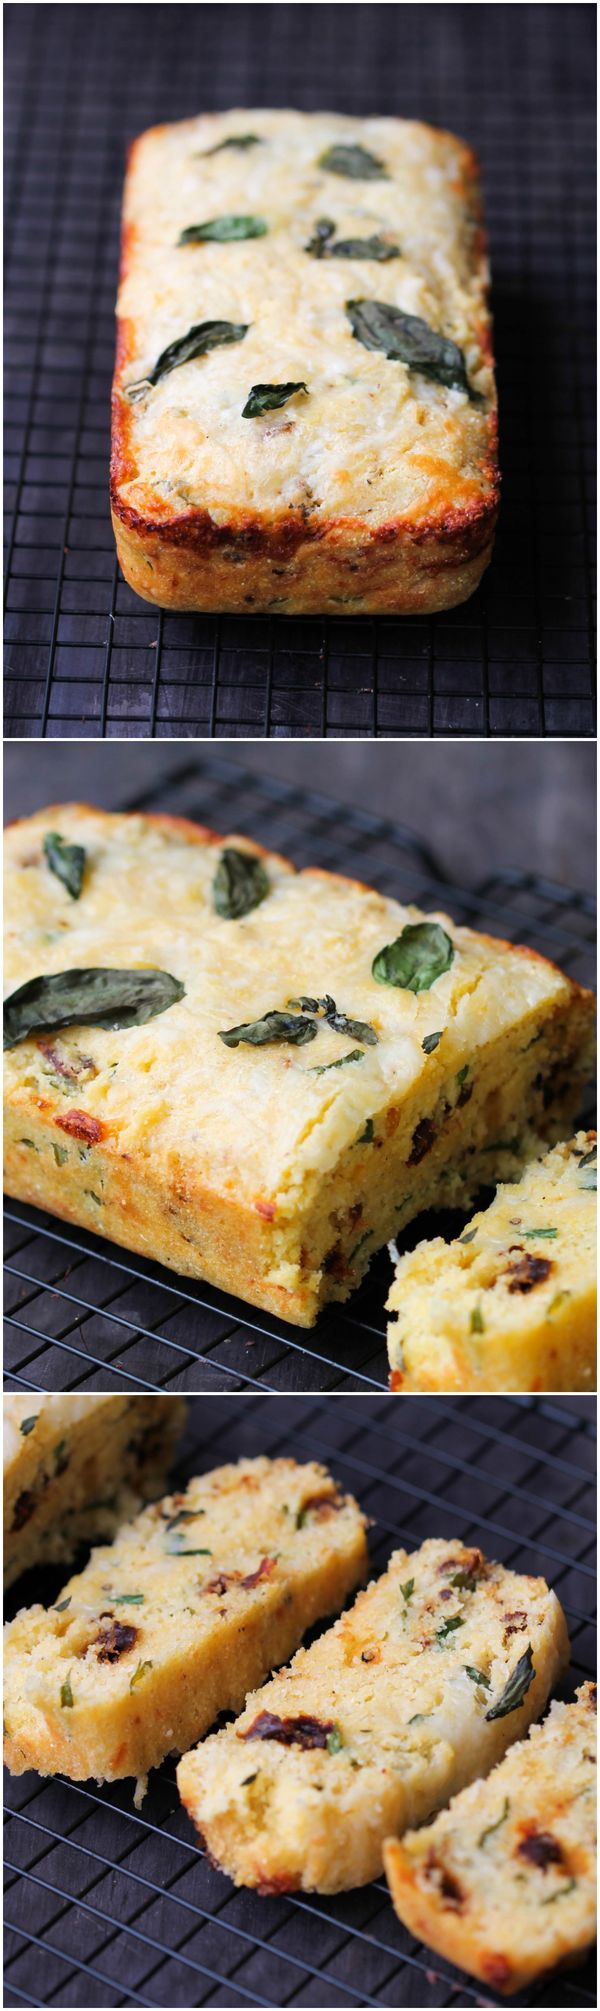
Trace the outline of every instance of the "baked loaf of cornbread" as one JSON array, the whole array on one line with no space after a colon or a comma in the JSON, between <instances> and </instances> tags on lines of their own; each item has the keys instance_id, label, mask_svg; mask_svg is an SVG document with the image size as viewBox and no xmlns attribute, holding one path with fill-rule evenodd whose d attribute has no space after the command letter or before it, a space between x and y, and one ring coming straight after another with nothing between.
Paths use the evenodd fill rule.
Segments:
<instances>
[{"instance_id":1,"label":"baked loaf of cornbread","mask_svg":"<svg viewBox=\"0 0 600 2011\"><path fill-rule=\"evenodd\" d=\"M495 1764L543 1707L553 1683L568 1662L568 1635L560 1603L542 1579L515 1574L458 1541L427 1540L416 1553L395 1552L385 1575L368 1587L336 1625L249 1699L242 1717L180 1760L177 1776L181 1798L217 1863L237 1882L271 1893L298 1889L334 1892L367 1882L381 1871L384 1838L425 1820L458 1789Z\"/></svg>"},{"instance_id":2,"label":"baked loaf of cornbread","mask_svg":"<svg viewBox=\"0 0 600 2011\"><path fill-rule=\"evenodd\" d=\"M532 1728L527 1739L513 1746L487 1779L466 1788L428 1828L385 1843L385 1866L395 1910L411 1933L494 1989L507 1994L524 1989L551 1968L580 1958L594 1941L596 1913L596 1687L588 1682L578 1692L575 1704L554 1703L544 1724Z\"/></svg>"},{"instance_id":3,"label":"baked loaf of cornbread","mask_svg":"<svg viewBox=\"0 0 600 2011\"><path fill-rule=\"evenodd\" d=\"M249 1688L294 1649L311 1623L339 1608L366 1571L365 1520L352 1497L342 1494L323 1465L259 1458L219 1468L190 1482L186 1490L152 1505L119 1531L111 1547L95 1550L82 1573L68 1581L55 1607L23 1609L5 1631L5 1757L11 1772L64 1773L74 1779L114 1780L131 1774L142 1778L170 1752L181 1751L209 1727L221 1709L239 1710Z\"/></svg>"},{"instance_id":4,"label":"baked loaf of cornbread","mask_svg":"<svg viewBox=\"0 0 600 2011\"><path fill-rule=\"evenodd\" d=\"M474 1216L459 1238L448 1245L438 1237L400 1258L389 1298L388 1349L392 1390L595 1390L597 1301L596 1276L596 1133L578 1132L575 1138L530 1161L519 1182L500 1186L490 1207Z\"/></svg>"},{"instance_id":5,"label":"baked loaf of cornbread","mask_svg":"<svg viewBox=\"0 0 600 2011\"><path fill-rule=\"evenodd\" d=\"M409 121L283 111L232 111L154 128L135 140L125 188L117 357L113 391L112 510L118 553L126 579L146 600L178 609L425 613L461 602L474 591L490 558L498 501L496 405L477 161L454 135Z\"/></svg>"},{"instance_id":6,"label":"baked loaf of cornbread","mask_svg":"<svg viewBox=\"0 0 600 2011\"><path fill-rule=\"evenodd\" d=\"M5 878L6 1088L5 1117L7 1191L190 1275L207 1279L304 1327L312 1324L325 1300L348 1298L375 1251L423 1209L443 1204L468 1207L485 1181L514 1177L539 1142L568 1134L593 1060L593 998L536 954L406 907L356 882L314 870L300 872L247 839L221 838L188 822L60 806L15 824L7 833Z\"/></svg>"},{"instance_id":7,"label":"baked loaf of cornbread","mask_svg":"<svg viewBox=\"0 0 600 2011\"><path fill-rule=\"evenodd\" d=\"M7 1587L28 1568L43 1563L69 1563L81 1544L110 1538L124 1519L134 1514L144 1501L163 1491L185 1412L185 1399L170 1396L102 1395L61 1396L42 1393L4 1396L4 1582Z\"/></svg>"}]
</instances>

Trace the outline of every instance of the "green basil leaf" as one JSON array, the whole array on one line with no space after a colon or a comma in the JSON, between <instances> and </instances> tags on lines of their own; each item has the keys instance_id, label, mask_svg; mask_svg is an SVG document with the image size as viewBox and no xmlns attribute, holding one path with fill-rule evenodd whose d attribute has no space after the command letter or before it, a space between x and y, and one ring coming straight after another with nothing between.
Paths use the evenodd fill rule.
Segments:
<instances>
[{"instance_id":1,"label":"green basil leaf","mask_svg":"<svg viewBox=\"0 0 600 2011\"><path fill-rule=\"evenodd\" d=\"M320 258L327 255L326 248L330 240L335 234L336 224L329 219L318 219L313 228L313 235L304 248L307 253L315 257Z\"/></svg>"},{"instance_id":2,"label":"green basil leaf","mask_svg":"<svg viewBox=\"0 0 600 2011\"><path fill-rule=\"evenodd\" d=\"M257 907L270 892L270 884L266 871L260 858L227 846L222 853L212 884L213 905L218 915L227 919L239 919Z\"/></svg>"},{"instance_id":3,"label":"green basil leaf","mask_svg":"<svg viewBox=\"0 0 600 2011\"><path fill-rule=\"evenodd\" d=\"M70 1680L70 1671L60 1688L60 1704L62 1708L73 1708L74 1702Z\"/></svg>"},{"instance_id":4,"label":"green basil leaf","mask_svg":"<svg viewBox=\"0 0 600 2011\"><path fill-rule=\"evenodd\" d=\"M414 1577L400 1585L400 1590L403 1596L405 1603L408 1605L412 1597L414 1591L415 1581Z\"/></svg>"},{"instance_id":5,"label":"green basil leaf","mask_svg":"<svg viewBox=\"0 0 600 2011\"><path fill-rule=\"evenodd\" d=\"M178 246L208 242L229 243L261 237L267 234L268 226L262 217L247 215L233 215L229 214L208 221L202 224L188 226L181 233L177 241Z\"/></svg>"},{"instance_id":6,"label":"green basil leaf","mask_svg":"<svg viewBox=\"0 0 600 2011\"><path fill-rule=\"evenodd\" d=\"M71 1603L71 1594L54 1607L53 1610L60 1612L67 1610Z\"/></svg>"},{"instance_id":7,"label":"green basil leaf","mask_svg":"<svg viewBox=\"0 0 600 2011\"><path fill-rule=\"evenodd\" d=\"M334 1000L329 994L322 998L314 998L303 996L287 1000L288 1006L323 1017L332 1030L346 1034L350 1037L361 1041L364 1045L373 1046L378 1044L378 1038L371 1024L352 1019L342 1011L338 1011Z\"/></svg>"},{"instance_id":8,"label":"green basil leaf","mask_svg":"<svg viewBox=\"0 0 600 2011\"><path fill-rule=\"evenodd\" d=\"M279 384L257 384L252 386L242 412L242 416L248 418L259 416L272 409L277 409L285 405L292 396L299 393L308 394L307 385L301 381L291 381Z\"/></svg>"},{"instance_id":9,"label":"green basil leaf","mask_svg":"<svg viewBox=\"0 0 600 2011\"><path fill-rule=\"evenodd\" d=\"M364 239L341 239L331 246L326 255L331 257L386 262L402 255L400 247L376 234Z\"/></svg>"},{"instance_id":10,"label":"green basil leaf","mask_svg":"<svg viewBox=\"0 0 600 2011\"><path fill-rule=\"evenodd\" d=\"M195 1511L180 1510L166 1520L166 1530L168 1531L178 1527L182 1524L204 1516L206 1511L202 1508Z\"/></svg>"},{"instance_id":11,"label":"green basil leaf","mask_svg":"<svg viewBox=\"0 0 600 2011\"><path fill-rule=\"evenodd\" d=\"M579 1161L579 1169L597 1165L597 1146L594 1146L591 1150L583 1155Z\"/></svg>"},{"instance_id":12,"label":"green basil leaf","mask_svg":"<svg viewBox=\"0 0 600 2011\"><path fill-rule=\"evenodd\" d=\"M477 1846L482 1847L488 1837L496 1832L505 1821L509 1813L510 1807L510 1801L509 1797L505 1797L502 1813L496 1821L484 1829L477 1840Z\"/></svg>"},{"instance_id":13,"label":"green basil leaf","mask_svg":"<svg viewBox=\"0 0 600 2011\"><path fill-rule=\"evenodd\" d=\"M145 1603L145 1594L136 1591L135 1593L123 1595L111 1595L114 1604L138 1604Z\"/></svg>"},{"instance_id":14,"label":"green basil leaf","mask_svg":"<svg viewBox=\"0 0 600 2011\"><path fill-rule=\"evenodd\" d=\"M332 243L336 227L334 223L328 219L319 219L314 226L314 234L304 248L307 253L317 258L330 257L368 259L384 262L401 255L400 247L376 234L368 238L340 239Z\"/></svg>"},{"instance_id":15,"label":"green basil leaf","mask_svg":"<svg viewBox=\"0 0 600 2011\"><path fill-rule=\"evenodd\" d=\"M347 1063L361 1061L364 1057L364 1049L357 1048L352 1050L335 1061L314 1068L310 1068L307 1072L320 1075L332 1069L337 1069L344 1066Z\"/></svg>"},{"instance_id":16,"label":"green basil leaf","mask_svg":"<svg viewBox=\"0 0 600 2011\"><path fill-rule=\"evenodd\" d=\"M358 143L340 143L332 144L318 160L318 165L328 172L352 179L369 180L390 178L381 161L368 150Z\"/></svg>"},{"instance_id":17,"label":"green basil leaf","mask_svg":"<svg viewBox=\"0 0 600 2011\"><path fill-rule=\"evenodd\" d=\"M243 151L263 142L261 136L250 133L249 134L233 135L223 140L210 149L204 151L198 158L207 158L215 155L222 151L230 149Z\"/></svg>"},{"instance_id":18,"label":"green basil leaf","mask_svg":"<svg viewBox=\"0 0 600 2011\"><path fill-rule=\"evenodd\" d=\"M422 1042L422 1050L427 1054L434 1052L438 1045L442 1037L442 1031L437 1031L425 1037Z\"/></svg>"},{"instance_id":19,"label":"green basil leaf","mask_svg":"<svg viewBox=\"0 0 600 2011\"><path fill-rule=\"evenodd\" d=\"M448 1618L436 1632L435 1639L441 1643L445 1641L449 1635L465 1624L462 1615L456 1615Z\"/></svg>"},{"instance_id":20,"label":"green basil leaf","mask_svg":"<svg viewBox=\"0 0 600 2011\"><path fill-rule=\"evenodd\" d=\"M354 335L367 349L381 351L390 359L402 361L408 367L448 387L462 390L474 399L468 380L463 352L453 341L434 330L420 317L408 314L389 303L363 299L347 301L346 308Z\"/></svg>"},{"instance_id":21,"label":"green basil leaf","mask_svg":"<svg viewBox=\"0 0 600 2011\"><path fill-rule=\"evenodd\" d=\"M529 1239L541 1237L542 1238L555 1238L558 1234L558 1229L555 1227L542 1227L533 1229L521 1231L525 1238Z\"/></svg>"},{"instance_id":22,"label":"green basil leaf","mask_svg":"<svg viewBox=\"0 0 600 2011\"><path fill-rule=\"evenodd\" d=\"M489 1677L483 1672L474 1666L468 1665L464 1665L465 1671L470 1679L477 1685L480 1685L489 1690L491 1686Z\"/></svg>"},{"instance_id":23,"label":"green basil leaf","mask_svg":"<svg viewBox=\"0 0 600 2011\"><path fill-rule=\"evenodd\" d=\"M535 1675L532 1646L528 1644L527 1648L517 1663L498 1701L486 1713L486 1721L491 1721L505 1716L521 1706Z\"/></svg>"},{"instance_id":24,"label":"green basil leaf","mask_svg":"<svg viewBox=\"0 0 600 2011\"><path fill-rule=\"evenodd\" d=\"M50 871L61 881L73 899L78 899L81 893L86 859L85 849L82 845L70 844L64 840L60 834L53 832L44 835L43 849Z\"/></svg>"},{"instance_id":25,"label":"green basil leaf","mask_svg":"<svg viewBox=\"0 0 600 2011\"><path fill-rule=\"evenodd\" d=\"M372 1143L374 1136L374 1124L372 1118L368 1117L366 1121L365 1127L363 1131L359 1136L355 1142L356 1146L365 1143Z\"/></svg>"},{"instance_id":26,"label":"green basil leaf","mask_svg":"<svg viewBox=\"0 0 600 2011\"><path fill-rule=\"evenodd\" d=\"M577 1879L572 1875L565 1885L541 1900L540 1904L544 1906L554 1903L559 1899L567 1895L573 1890L577 1888Z\"/></svg>"},{"instance_id":27,"label":"green basil leaf","mask_svg":"<svg viewBox=\"0 0 600 2011\"><path fill-rule=\"evenodd\" d=\"M219 1032L219 1037L226 1046L234 1048L243 1043L260 1046L273 1043L286 1041L293 1044L302 1045L314 1039L318 1030L314 1020L294 1016L281 1011L273 1010L254 1022L244 1023L227 1031Z\"/></svg>"},{"instance_id":28,"label":"green basil leaf","mask_svg":"<svg viewBox=\"0 0 600 2011\"><path fill-rule=\"evenodd\" d=\"M28 1436L34 1428L40 1413L24 1418L20 1425L20 1431L23 1436Z\"/></svg>"},{"instance_id":29,"label":"green basil leaf","mask_svg":"<svg viewBox=\"0 0 600 2011\"><path fill-rule=\"evenodd\" d=\"M331 1755L335 1755L342 1749L344 1742L338 1727L334 1726L333 1730L328 1733L326 1740L326 1748Z\"/></svg>"},{"instance_id":30,"label":"green basil leaf","mask_svg":"<svg viewBox=\"0 0 600 2011\"><path fill-rule=\"evenodd\" d=\"M130 1681L129 1688L131 1693L138 1683L142 1680L145 1673L153 1667L153 1663L150 1659L145 1661L140 1661Z\"/></svg>"},{"instance_id":31,"label":"green basil leaf","mask_svg":"<svg viewBox=\"0 0 600 2011\"><path fill-rule=\"evenodd\" d=\"M51 1031L70 1025L90 1024L112 1030L145 1024L183 998L185 993L184 985L168 973L158 969L144 968L134 970L93 967L40 976L26 982L9 996L4 1005L4 1047L11 1049L35 1030Z\"/></svg>"},{"instance_id":32,"label":"green basil leaf","mask_svg":"<svg viewBox=\"0 0 600 2011\"><path fill-rule=\"evenodd\" d=\"M352 1019L335 1008L325 1014L328 1025L335 1031L346 1034L351 1038L359 1040L366 1046L374 1046L378 1044L378 1038L372 1026L368 1023Z\"/></svg>"},{"instance_id":33,"label":"green basil leaf","mask_svg":"<svg viewBox=\"0 0 600 2011\"><path fill-rule=\"evenodd\" d=\"M176 339L164 349L148 377L126 387L130 399L142 396L149 386L153 386L173 369L208 353L217 347L243 340L250 324L236 324L223 320L208 320L191 326L185 335Z\"/></svg>"},{"instance_id":34,"label":"green basil leaf","mask_svg":"<svg viewBox=\"0 0 600 2011\"><path fill-rule=\"evenodd\" d=\"M436 980L448 970L454 958L454 945L445 930L438 923L407 924L398 938L379 952L372 963L372 975L379 982L409 990L415 993L429 990Z\"/></svg>"},{"instance_id":35,"label":"green basil leaf","mask_svg":"<svg viewBox=\"0 0 600 2011\"><path fill-rule=\"evenodd\" d=\"M485 1325L483 1316L480 1305L477 1305L471 1309L470 1318L470 1332L482 1334L485 1330Z\"/></svg>"}]
</instances>

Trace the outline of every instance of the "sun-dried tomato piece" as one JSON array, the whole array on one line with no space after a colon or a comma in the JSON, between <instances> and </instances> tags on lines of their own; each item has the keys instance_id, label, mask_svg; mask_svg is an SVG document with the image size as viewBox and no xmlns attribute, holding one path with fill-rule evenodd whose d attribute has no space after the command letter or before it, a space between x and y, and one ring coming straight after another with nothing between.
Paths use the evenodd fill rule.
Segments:
<instances>
[{"instance_id":1,"label":"sun-dried tomato piece","mask_svg":"<svg viewBox=\"0 0 600 2011\"><path fill-rule=\"evenodd\" d=\"M133 1626L113 1621L109 1628L101 1629L94 1643L98 1649L98 1661L103 1662L116 1663L136 1642L139 1630Z\"/></svg>"},{"instance_id":2,"label":"sun-dried tomato piece","mask_svg":"<svg viewBox=\"0 0 600 2011\"><path fill-rule=\"evenodd\" d=\"M517 1854L544 1870L551 1864L561 1864L563 1860L563 1853L561 1845L551 1834L541 1831L532 1830L517 1846Z\"/></svg>"},{"instance_id":3,"label":"sun-dried tomato piece","mask_svg":"<svg viewBox=\"0 0 600 2011\"><path fill-rule=\"evenodd\" d=\"M70 1135L90 1145L98 1143L103 1137L105 1128L101 1121L96 1119L80 1110L73 1109L62 1117L58 1117L54 1120L57 1126Z\"/></svg>"},{"instance_id":4,"label":"sun-dried tomato piece","mask_svg":"<svg viewBox=\"0 0 600 2011\"><path fill-rule=\"evenodd\" d=\"M282 1718L265 1710L259 1714L247 1731L240 1735L246 1741L253 1739L274 1740L287 1746L298 1745L303 1749L326 1748L328 1736L336 1729L333 1721L321 1721L311 1716L302 1714L296 1717Z\"/></svg>"},{"instance_id":5,"label":"sun-dried tomato piece","mask_svg":"<svg viewBox=\"0 0 600 2011\"><path fill-rule=\"evenodd\" d=\"M553 1267L551 1260L524 1253L522 1257L508 1266L508 1271L511 1281L508 1287L510 1293L528 1293L538 1284L546 1280L550 1274Z\"/></svg>"}]
</instances>

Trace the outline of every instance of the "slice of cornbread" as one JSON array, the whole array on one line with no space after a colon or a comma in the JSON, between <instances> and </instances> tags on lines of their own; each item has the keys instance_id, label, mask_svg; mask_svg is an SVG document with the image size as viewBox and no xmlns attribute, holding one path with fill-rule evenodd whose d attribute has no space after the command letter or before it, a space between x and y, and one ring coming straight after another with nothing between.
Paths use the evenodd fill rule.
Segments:
<instances>
[{"instance_id":1,"label":"slice of cornbread","mask_svg":"<svg viewBox=\"0 0 600 2011\"><path fill-rule=\"evenodd\" d=\"M365 1521L353 1497L342 1495L323 1465L259 1458L225 1466L191 1480L186 1490L149 1507L120 1530L111 1547L95 1550L82 1573L67 1582L54 1608L23 1609L5 1631L5 1755L10 1772L64 1773L74 1779L112 1780L130 1775L142 1776L170 1752L181 1751L204 1732L222 1709L239 1710L250 1687L293 1651L308 1626L338 1608L366 1571Z\"/></svg>"},{"instance_id":2,"label":"slice of cornbread","mask_svg":"<svg viewBox=\"0 0 600 2011\"><path fill-rule=\"evenodd\" d=\"M416 1553L395 1552L385 1575L367 1587L347 1614L250 1699L240 1719L183 1757L176 1773L181 1797L213 1857L235 1881L269 1893L298 1889L334 1892L365 1883L381 1871L384 1838L430 1816L452 1793L495 1764L543 1707L552 1684L569 1659L567 1628L559 1602L542 1579L518 1575L456 1541L427 1540Z\"/></svg>"},{"instance_id":3,"label":"slice of cornbread","mask_svg":"<svg viewBox=\"0 0 600 2011\"><path fill-rule=\"evenodd\" d=\"M113 1537L120 1523L163 1489L185 1414L185 1399L167 1396L113 1395L62 1395L42 1394L7 1394L4 1399L4 1582L7 1587L24 1571L40 1563L70 1563L81 1544Z\"/></svg>"},{"instance_id":4,"label":"slice of cornbread","mask_svg":"<svg viewBox=\"0 0 600 2011\"><path fill-rule=\"evenodd\" d=\"M347 1299L376 1250L422 1210L439 1204L469 1206L484 1182L514 1177L539 1143L569 1134L592 1061L594 1010L591 996L537 955L408 908L354 881L313 870L299 872L246 839L224 839L179 819L111 815L71 805L39 813L9 829L6 844L6 1036L5 1181L9 1192L188 1274L202 1277L305 1327L328 1299Z\"/></svg>"},{"instance_id":5,"label":"slice of cornbread","mask_svg":"<svg viewBox=\"0 0 600 2011\"><path fill-rule=\"evenodd\" d=\"M411 1933L494 1989L507 1994L525 1988L554 1965L576 1959L594 1942L596 1913L596 1686L588 1682L579 1690L574 1704L554 1703L545 1722L530 1729L528 1738L514 1746L487 1778L463 1790L429 1828L385 1842L385 1866L395 1910Z\"/></svg>"},{"instance_id":6,"label":"slice of cornbread","mask_svg":"<svg viewBox=\"0 0 600 2011\"><path fill-rule=\"evenodd\" d=\"M501 1185L490 1207L474 1216L461 1236L449 1245L438 1237L400 1258L386 1307L396 1316L387 1327L392 1390L578 1390L596 1387L596 1133L579 1132L574 1139L531 1161L517 1184Z\"/></svg>"}]
</instances>

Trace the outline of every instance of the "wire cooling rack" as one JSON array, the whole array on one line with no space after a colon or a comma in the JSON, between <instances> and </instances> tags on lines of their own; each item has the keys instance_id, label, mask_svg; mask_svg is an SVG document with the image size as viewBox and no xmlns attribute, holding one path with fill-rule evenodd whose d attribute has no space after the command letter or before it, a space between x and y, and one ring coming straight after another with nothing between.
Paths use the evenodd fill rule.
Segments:
<instances>
[{"instance_id":1,"label":"wire cooling rack","mask_svg":"<svg viewBox=\"0 0 600 2011\"><path fill-rule=\"evenodd\" d=\"M367 1280L347 1305L325 1310L312 1333L294 1328L203 1283L187 1282L161 1267L22 1205L10 1201L6 1208L5 1371L11 1386L55 1389L139 1387L145 1389L373 1390L387 1383L384 1307L392 1274L385 1251L374 1262ZM429 851L402 827L272 779L258 777L217 754L182 762L180 770L124 807L188 816L224 834L233 826L292 859L296 866L317 865L369 881L384 893L429 909L446 906L457 921L531 946L550 957L581 983L595 984L595 905L591 897L526 873L497 870L471 893L447 880ZM457 1229L457 1217L420 1217L411 1238Z\"/></svg>"},{"instance_id":2,"label":"wire cooling rack","mask_svg":"<svg viewBox=\"0 0 600 2011\"><path fill-rule=\"evenodd\" d=\"M590 521L594 472L594 74L595 9L590 5L414 5L336 5L44 6L7 7L7 355L10 377L6 418L8 534L6 729L10 735L262 736L266 735L593 734ZM136 597L118 575L108 509L108 427L121 190L127 141L147 125L237 103L403 115L454 128L478 148L483 164L494 277L494 309L501 404L504 501L492 570L471 602L435 619L336 620L162 615Z\"/></svg>"},{"instance_id":3,"label":"wire cooling rack","mask_svg":"<svg viewBox=\"0 0 600 2011\"><path fill-rule=\"evenodd\" d=\"M153 1775L140 1813L134 1811L131 1782L102 1790L24 1776L8 1786L5 2002L9 2004L112 2005L348 2006L470 2006L499 2002L414 1941L395 1918L384 1879L346 1896L267 1899L238 1889L209 1865L178 1802L172 1763ZM572 1641L572 1665L561 1694L570 1699L578 1683L594 1672L594 1400L413 1399L408 1413L385 1398L327 1399L247 1397L235 1402L216 1397L193 1403L180 1478L232 1458L261 1452L324 1459L374 1519L369 1541L374 1569L382 1570L397 1543L415 1548L426 1536L456 1533L513 1568L546 1575L565 1607ZM595 2004L595 1976L591 1965L510 2001L551 2007ZM61 1575L45 1571L12 1593L11 1612L26 1598L56 1599Z\"/></svg>"}]
</instances>

